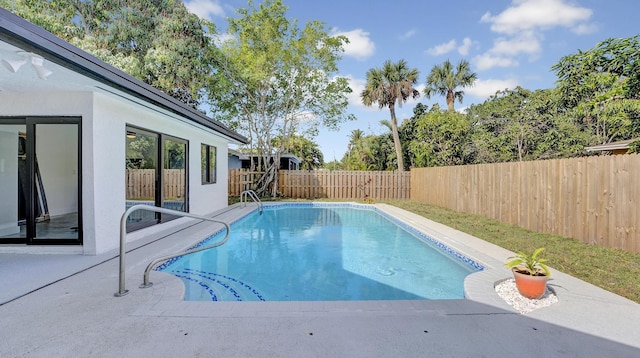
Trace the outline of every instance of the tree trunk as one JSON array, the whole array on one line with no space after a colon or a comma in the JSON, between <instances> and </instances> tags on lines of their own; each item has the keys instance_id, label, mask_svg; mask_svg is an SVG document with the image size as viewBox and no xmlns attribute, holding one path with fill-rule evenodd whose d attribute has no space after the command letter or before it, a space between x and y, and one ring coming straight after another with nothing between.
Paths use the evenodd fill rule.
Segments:
<instances>
[{"instance_id":1,"label":"tree trunk","mask_svg":"<svg viewBox=\"0 0 640 358\"><path fill-rule=\"evenodd\" d=\"M256 190L256 194L260 197L268 195L273 195L277 191L276 187L275 190L272 194L271 190L274 180L277 176L277 166L272 164L264 167L264 172L255 184Z\"/></svg>"},{"instance_id":2,"label":"tree trunk","mask_svg":"<svg viewBox=\"0 0 640 358\"><path fill-rule=\"evenodd\" d=\"M454 94L452 90L449 90L447 91L446 100L449 112L450 111L454 111L454 100L455 102Z\"/></svg>"},{"instance_id":3,"label":"tree trunk","mask_svg":"<svg viewBox=\"0 0 640 358\"><path fill-rule=\"evenodd\" d=\"M397 157L398 169L400 171L404 171L403 153L399 136L397 122L395 112L395 107L392 103L389 107L390 108L391 120L392 133L394 141L394 145Z\"/></svg>"}]
</instances>

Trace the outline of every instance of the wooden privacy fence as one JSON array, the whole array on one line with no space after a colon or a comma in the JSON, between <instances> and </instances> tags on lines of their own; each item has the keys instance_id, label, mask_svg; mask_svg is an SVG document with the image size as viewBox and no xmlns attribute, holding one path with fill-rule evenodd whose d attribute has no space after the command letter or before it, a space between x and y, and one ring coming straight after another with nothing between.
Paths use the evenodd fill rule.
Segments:
<instances>
[{"instance_id":1,"label":"wooden privacy fence","mask_svg":"<svg viewBox=\"0 0 640 358\"><path fill-rule=\"evenodd\" d=\"M155 169L126 169L126 199L153 199L155 196ZM171 199L184 198L185 192L185 173L184 169L163 169L163 177L164 183L163 192L165 199Z\"/></svg>"},{"instance_id":2,"label":"wooden privacy fence","mask_svg":"<svg viewBox=\"0 0 640 358\"><path fill-rule=\"evenodd\" d=\"M285 197L304 199L329 198L334 199L363 199L368 198L381 200L386 199L409 199L410 191L410 172L370 171L336 171L320 170L316 171L286 170L279 170L278 192ZM261 173L247 171L240 169L231 169L229 175L229 196L238 196L243 190L250 189L254 179Z\"/></svg>"},{"instance_id":3,"label":"wooden privacy fence","mask_svg":"<svg viewBox=\"0 0 640 358\"><path fill-rule=\"evenodd\" d=\"M458 211L481 215L536 231L556 234L577 239L583 242L640 253L640 235L638 228L640 221L640 181L640 155L626 155L599 156L567 159L446 167L411 169L411 199L425 203L449 208Z\"/></svg>"},{"instance_id":4,"label":"wooden privacy fence","mask_svg":"<svg viewBox=\"0 0 640 358\"><path fill-rule=\"evenodd\" d=\"M240 196L243 190L255 189L252 184L257 181L262 174L262 172L250 171L246 169L230 169L228 179L228 196Z\"/></svg>"},{"instance_id":5,"label":"wooden privacy fence","mask_svg":"<svg viewBox=\"0 0 640 358\"><path fill-rule=\"evenodd\" d=\"M321 170L319 171L280 171L279 178L279 192L284 196L292 198L312 199L317 198L348 199L363 199L368 198L381 200L386 199L409 199L410 191L410 172L372 171L337 171Z\"/></svg>"}]
</instances>

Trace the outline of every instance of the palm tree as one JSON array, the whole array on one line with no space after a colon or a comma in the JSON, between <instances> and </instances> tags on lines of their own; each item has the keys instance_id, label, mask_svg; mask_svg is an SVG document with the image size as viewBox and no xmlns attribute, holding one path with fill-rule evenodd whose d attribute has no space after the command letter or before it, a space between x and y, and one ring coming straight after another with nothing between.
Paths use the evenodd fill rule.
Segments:
<instances>
[{"instance_id":1,"label":"palm tree","mask_svg":"<svg viewBox=\"0 0 640 358\"><path fill-rule=\"evenodd\" d=\"M451 61L447 60L440 66L436 65L432 69L426 80L427 85L425 88L425 97L430 98L433 94L437 94L445 96L449 112L454 110L454 101L457 99L461 104L464 95L464 91L455 91L459 87L471 87L477 78L476 73L471 72L469 64L467 60L461 60L454 71Z\"/></svg>"},{"instance_id":2,"label":"palm tree","mask_svg":"<svg viewBox=\"0 0 640 358\"><path fill-rule=\"evenodd\" d=\"M418 70L414 68L409 70L407 62L403 59L394 64L388 59L381 69L375 68L369 70L366 75L367 79L365 88L361 94L361 98L364 105L370 106L376 101L380 109L388 106L391 116L391 124L399 171L404 171L403 153L399 137L395 108L396 103L400 106L410 97L415 98L419 97L419 91L413 87L417 84L418 74Z\"/></svg>"},{"instance_id":3,"label":"palm tree","mask_svg":"<svg viewBox=\"0 0 640 358\"><path fill-rule=\"evenodd\" d=\"M349 137L350 140L349 143L350 144L354 145L361 141L364 136L364 132L363 131L359 129L355 129L354 131L353 129Z\"/></svg>"}]
</instances>

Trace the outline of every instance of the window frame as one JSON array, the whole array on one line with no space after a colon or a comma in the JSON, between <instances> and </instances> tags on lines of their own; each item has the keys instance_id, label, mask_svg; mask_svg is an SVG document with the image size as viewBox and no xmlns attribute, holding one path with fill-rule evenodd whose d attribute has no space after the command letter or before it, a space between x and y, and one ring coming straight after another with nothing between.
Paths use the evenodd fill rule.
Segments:
<instances>
[{"instance_id":1,"label":"window frame","mask_svg":"<svg viewBox=\"0 0 640 358\"><path fill-rule=\"evenodd\" d=\"M164 188L165 182L164 178L165 162L165 142L168 140L185 145L184 169L185 173L184 180L184 212L189 212L189 207L190 203L189 196L189 140L149 129L144 128L129 124L125 125L125 135L130 133L139 134L154 138L155 142L155 162L154 177L155 185L153 202L155 207L164 207ZM139 222L127 222L126 232L131 232L146 228L154 225L170 221L179 218L179 216L154 212L154 219L150 220L146 219ZM127 143L125 146L125 160L127 156L126 151ZM125 202L129 199L125 196Z\"/></svg>"},{"instance_id":2,"label":"window frame","mask_svg":"<svg viewBox=\"0 0 640 358\"><path fill-rule=\"evenodd\" d=\"M217 147L215 146L204 143L201 143L201 185L217 184Z\"/></svg>"}]
</instances>

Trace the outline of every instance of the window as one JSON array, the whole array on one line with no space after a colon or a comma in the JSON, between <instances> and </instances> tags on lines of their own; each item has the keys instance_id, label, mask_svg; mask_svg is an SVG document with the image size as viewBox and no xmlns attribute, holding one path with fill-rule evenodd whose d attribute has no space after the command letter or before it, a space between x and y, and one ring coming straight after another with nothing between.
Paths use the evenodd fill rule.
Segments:
<instances>
[{"instance_id":1,"label":"window","mask_svg":"<svg viewBox=\"0 0 640 358\"><path fill-rule=\"evenodd\" d=\"M186 140L155 132L131 126L126 126L126 209L137 204L143 204L180 211L188 212L188 174L187 162L188 144ZM127 228L128 232L177 218L177 216L146 211L136 211L127 218Z\"/></svg>"},{"instance_id":2,"label":"window","mask_svg":"<svg viewBox=\"0 0 640 358\"><path fill-rule=\"evenodd\" d=\"M202 184L207 184L216 183L216 147L204 144L201 144L201 172Z\"/></svg>"}]
</instances>

